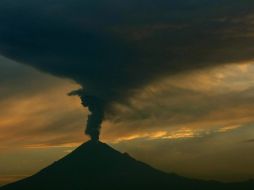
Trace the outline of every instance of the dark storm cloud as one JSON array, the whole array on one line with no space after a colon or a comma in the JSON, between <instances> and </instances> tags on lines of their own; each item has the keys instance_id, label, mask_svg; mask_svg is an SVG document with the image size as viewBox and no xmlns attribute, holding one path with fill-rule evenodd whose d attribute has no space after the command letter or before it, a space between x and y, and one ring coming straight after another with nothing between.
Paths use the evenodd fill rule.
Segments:
<instances>
[{"instance_id":1,"label":"dark storm cloud","mask_svg":"<svg viewBox=\"0 0 254 190\"><path fill-rule=\"evenodd\" d=\"M254 2L247 0L192 0L188 1L178 0L161 0L157 1L151 0L72 0L0 0L0 50L1 54L15 60L58 76L69 78L79 83L84 89L73 94L79 95L92 113L88 121L88 125L94 125L96 129L88 134L97 134L100 127L100 123L104 116L104 112L109 113L113 102L125 102L131 94L135 93L136 89L170 74L188 70L244 60L253 59L253 16Z\"/></svg>"}]
</instances>

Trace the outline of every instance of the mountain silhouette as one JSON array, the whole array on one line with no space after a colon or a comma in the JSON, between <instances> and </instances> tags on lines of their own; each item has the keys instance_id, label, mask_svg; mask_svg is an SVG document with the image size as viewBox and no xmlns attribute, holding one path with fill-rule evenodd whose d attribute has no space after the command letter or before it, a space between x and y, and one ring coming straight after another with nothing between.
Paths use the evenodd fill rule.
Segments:
<instances>
[{"instance_id":1,"label":"mountain silhouette","mask_svg":"<svg viewBox=\"0 0 254 190\"><path fill-rule=\"evenodd\" d=\"M71 153L68 155L32 176L20 181L2 187L1 190L81 190L114 189L123 190L128 189L133 190L144 189L187 190L193 189L198 190L235 190L254 190L254 185L253 181L238 183L222 183L214 181L206 181L190 179L172 174L168 174L153 168L146 164L134 159L125 153L123 154L115 150L106 144L96 141L90 141L83 144Z\"/></svg>"}]
</instances>

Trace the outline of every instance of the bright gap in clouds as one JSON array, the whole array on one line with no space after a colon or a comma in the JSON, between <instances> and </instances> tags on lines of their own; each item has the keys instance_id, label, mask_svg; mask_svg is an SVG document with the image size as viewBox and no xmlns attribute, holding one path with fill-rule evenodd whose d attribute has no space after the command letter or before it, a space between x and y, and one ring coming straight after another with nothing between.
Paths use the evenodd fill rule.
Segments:
<instances>
[{"instance_id":1,"label":"bright gap in clouds","mask_svg":"<svg viewBox=\"0 0 254 190\"><path fill-rule=\"evenodd\" d=\"M226 132L249 124L253 122L253 113L254 85L254 66L251 62L237 63L210 69L201 70L180 75L164 79L148 86L138 92L136 96L131 98L128 105L115 105L120 111L114 120L108 120L105 124L104 137L114 141L131 140L139 138L161 138L172 139L198 137L208 134Z\"/></svg>"}]
</instances>

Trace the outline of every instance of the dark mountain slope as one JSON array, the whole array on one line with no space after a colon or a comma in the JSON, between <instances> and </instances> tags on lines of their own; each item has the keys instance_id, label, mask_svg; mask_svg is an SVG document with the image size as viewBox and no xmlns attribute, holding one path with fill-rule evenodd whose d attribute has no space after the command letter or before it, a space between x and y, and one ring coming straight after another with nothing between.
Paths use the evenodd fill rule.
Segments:
<instances>
[{"instance_id":1,"label":"dark mountain slope","mask_svg":"<svg viewBox=\"0 0 254 190\"><path fill-rule=\"evenodd\" d=\"M211 189L218 190L234 189L241 190L254 190L254 184L252 181L243 183L233 184L225 184L213 181L205 181L189 179L172 174L168 174L155 169L141 162L137 161L126 154L123 154L113 149L104 143L89 141L81 146L71 153L62 159L54 163L33 176L12 184L0 188L0 190L68 190L119 189L123 190L126 189L160 189L179 190L184 189L207 190Z\"/></svg>"}]
</instances>

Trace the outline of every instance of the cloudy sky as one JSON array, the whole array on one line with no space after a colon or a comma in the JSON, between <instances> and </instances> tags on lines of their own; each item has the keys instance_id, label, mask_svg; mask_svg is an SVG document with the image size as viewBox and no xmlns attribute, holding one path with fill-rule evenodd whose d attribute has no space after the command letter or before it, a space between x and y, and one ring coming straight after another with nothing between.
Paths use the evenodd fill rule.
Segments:
<instances>
[{"instance_id":1,"label":"cloudy sky","mask_svg":"<svg viewBox=\"0 0 254 190\"><path fill-rule=\"evenodd\" d=\"M0 184L7 183L30 175L70 152L83 142L90 138L83 133L90 110L81 106L79 97L66 95L72 91L82 87L85 95L97 97L105 102L103 109L105 115L101 132L101 140L110 144L117 149L162 170L193 178L235 181L254 178L254 167L252 163L254 156L254 75L254 59L253 53L254 31L254 3L250 1L193 1L141 1L82 1L78 0L50 1L8 1L2 0L0 4L0 106Z\"/></svg>"}]
</instances>

